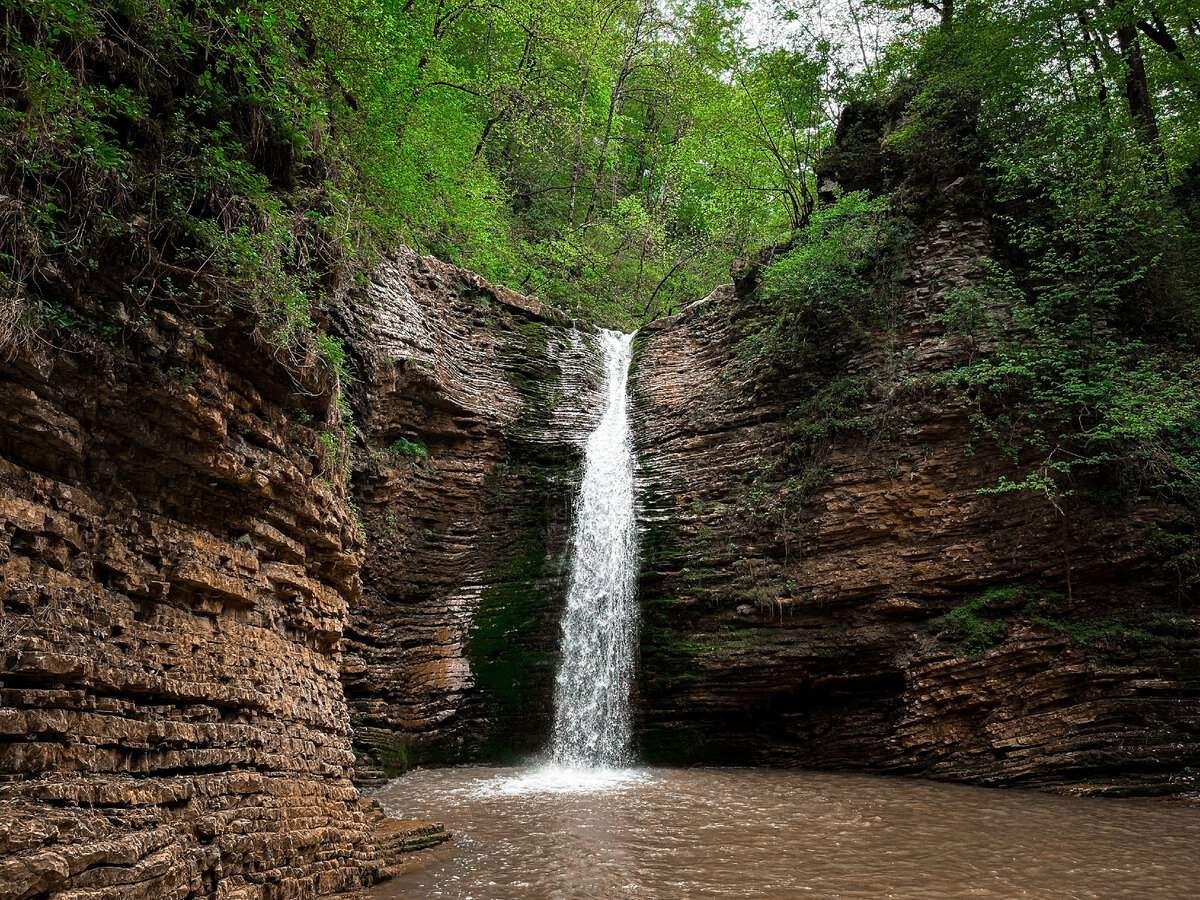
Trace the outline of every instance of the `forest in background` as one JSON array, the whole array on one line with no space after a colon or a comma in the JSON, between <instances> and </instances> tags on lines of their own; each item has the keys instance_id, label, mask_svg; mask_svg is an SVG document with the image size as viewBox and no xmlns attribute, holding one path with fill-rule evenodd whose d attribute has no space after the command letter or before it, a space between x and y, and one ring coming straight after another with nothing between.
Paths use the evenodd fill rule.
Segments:
<instances>
[{"instance_id":1,"label":"forest in background","mask_svg":"<svg viewBox=\"0 0 1200 900\"><path fill-rule=\"evenodd\" d=\"M779 247L746 316L746 354L759 374L813 364L841 338L888 325L888 278L900 270L920 212L955 175L967 179L998 234L990 281L955 298L944 324L989 348L943 384L974 398L981 430L1008 444L1025 474L995 489L1037 489L1058 503L1080 472L1119 467L1119 478L1193 496L1200 473L1197 342L1200 193L1200 24L1193 0L788 0L755 10L780 25L776 42L751 46L738 0L249 0L3 0L0 63L0 345L42 340L65 346L73 333L111 341L157 308L182 308L203 326L247 317L265 350L298 366L326 365L345 378L343 348L325 331L326 309L390 247L403 243L458 263L588 321L627 327L674 311L726 281L733 263ZM879 182L862 191L827 191L819 176L844 109L880 121ZM805 441L853 422L853 392L813 398ZM1002 328L987 311L1008 310Z\"/></svg>"},{"instance_id":2,"label":"forest in background","mask_svg":"<svg viewBox=\"0 0 1200 900\"><path fill-rule=\"evenodd\" d=\"M811 169L835 112L819 57L782 51L751 54L740 38L737 3L715 0L660 5L637 0L548 4L535 0L308 3L283 0L184 3L152 0L41 0L5 5L2 139L13 208L4 225L6 265L17 286L48 284L61 269L83 267L111 237L130 240L152 270L170 259L213 284L227 278L260 284L273 296L286 331L309 295L337 282L334 272L402 241L587 317L630 323L697 296L726 279L730 258L800 223L813 206ZM177 277L147 273L140 291L170 290Z\"/></svg>"},{"instance_id":3,"label":"forest in background","mask_svg":"<svg viewBox=\"0 0 1200 900\"><path fill-rule=\"evenodd\" d=\"M1196 10L1189 0L1060 0L898 3L893 0L784 0L755 14L782 22L781 39L765 47L748 46L740 0L503 0L180 1L176 0L5 0L0 85L0 144L4 152L0 253L9 290L43 292L97 267L115 240L133 257L129 290L140 295L170 293L195 274L207 294L241 281L287 334L320 295L389 246L403 241L589 318L631 324L674 309L725 281L731 260L786 239L808 223L817 201L814 168L846 102L916 91L910 123L889 140L935 154L957 131L920 128L954 92L977 122L990 173L999 186L1045 188L1064 199L1117 178L1114 189L1142 191L1113 205L1132 218L1155 186L1194 188L1200 151L1200 43Z\"/></svg>"}]
</instances>

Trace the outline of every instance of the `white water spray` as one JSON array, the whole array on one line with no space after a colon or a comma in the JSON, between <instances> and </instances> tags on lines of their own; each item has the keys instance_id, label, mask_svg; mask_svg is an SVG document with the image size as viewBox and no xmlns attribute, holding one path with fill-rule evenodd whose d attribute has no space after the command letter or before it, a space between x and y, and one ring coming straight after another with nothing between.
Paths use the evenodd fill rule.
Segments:
<instances>
[{"instance_id":1,"label":"white water spray","mask_svg":"<svg viewBox=\"0 0 1200 900\"><path fill-rule=\"evenodd\" d=\"M605 366L604 412L586 445L582 483L574 507L575 520L568 591L561 629L561 661L556 680L552 762L571 767L623 766L630 763L631 726L630 695L632 689L638 625L638 607L636 602L637 536L634 507L634 467L627 392L633 335L602 331L601 340Z\"/></svg>"}]
</instances>

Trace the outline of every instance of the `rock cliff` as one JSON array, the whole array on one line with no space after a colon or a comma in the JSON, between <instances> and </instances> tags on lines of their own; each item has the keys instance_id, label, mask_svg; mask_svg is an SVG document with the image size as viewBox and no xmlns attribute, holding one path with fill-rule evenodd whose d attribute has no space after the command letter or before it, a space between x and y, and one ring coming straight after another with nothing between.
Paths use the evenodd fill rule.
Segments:
<instances>
[{"instance_id":1,"label":"rock cliff","mask_svg":"<svg viewBox=\"0 0 1200 900\"><path fill-rule=\"evenodd\" d=\"M107 309L85 309L50 342L31 342L3 363L0 408L0 520L6 532L0 570L5 595L0 693L0 897L118 888L128 896L294 896L351 889L386 875L402 852L438 842L446 833L425 823L393 823L359 797L350 776L370 781L419 761L508 757L540 750L548 728L571 499L601 377L593 332L453 266L400 251L330 313L346 348L353 420L337 407L332 377L319 366L276 363L242 322L207 330L165 312L136 321Z\"/></svg>"},{"instance_id":2,"label":"rock cliff","mask_svg":"<svg viewBox=\"0 0 1200 900\"><path fill-rule=\"evenodd\" d=\"M276 364L242 324L206 332L166 312L137 321L108 308L102 316L34 340L0 365L0 582L4 597L0 643L0 896L277 897L330 893L360 886L384 876L400 851L445 838L441 830L390 821L360 798L350 779L353 761L347 708L339 678L340 642L349 604L359 602L362 542L347 503L332 435L338 427L331 378Z\"/></svg>"},{"instance_id":3,"label":"rock cliff","mask_svg":"<svg viewBox=\"0 0 1200 900\"><path fill-rule=\"evenodd\" d=\"M72 895L274 897L345 891L385 876L401 852L444 839L435 826L387 821L353 787L423 762L506 759L539 751L548 736L570 516L584 441L595 421L601 375L593 332L456 267L401 251L332 311L329 325L346 346L353 453L329 375L276 361L237 323L206 329L162 312L135 320L119 307L49 332L0 364L0 588L0 896ZM643 543L639 743L647 761L850 767L987 783L1064 787L1093 792L1196 792L1200 758L1200 634L1193 593L1160 564L1156 541L1172 512L1153 499L1082 495L1065 511L1029 493L981 494L1014 464L972 427L972 410L934 378L979 349L939 325L951 291L979 280L993 238L979 210L951 205L925 217L901 279L896 321L865 338L834 375L864 428L830 434L813 454L796 454L796 414L831 373L790 370L765 394L739 363L752 275L638 335L632 381Z\"/></svg>"},{"instance_id":4,"label":"rock cliff","mask_svg":"<svg viewBox=\"0 0 1200 900\"><path fill-rule=\"evenodd\" d=\"M592 333L577 329L529 298L490 286L468 271L405 253L381 269L370 284L355 293L340 324L354 353L354 408L362 433L353 476L354 494L365 524L367 550L362 599L354 604L346 645L345 676L364 779L397 772L413 763L475 759L507 759L541 750L548 732L558 640L558 615L565 591L565 551L583 444L598 414L594 400L602 375Z\"/></svg>"},{"instance_id":5,"label":"rock cliff","mask_svg":"<svg viewBox=\"0 0 1200 900\"><path fill-rule=\"evenodd\" d=\"M673 318L652 324L639 336L633 385L646 523L642 592L644 616L639 707L643 752L648 761L864 768L986 783L1055 786L1087 791L1194 792L1200 753L1200 632L1194 596L1158 563L1153 536L1172 511L1145 497L1114 505L1081 497L1066 514L1030 493L979 494L1015 466L972 427L971 409L930 378L967 358L974 348L939 325L950 291L978 279L992 242L984 219L950 209L929 219L913 246L893 328L872 335L836 375L855 390L849 402L872 427L833 435L812 458L793 464L795 409L826 374L792 371L766 396L739 376L740 301L729 287ZM784 502L784 477L807 479L799 500Z\"/></svg>"}]
</instances>

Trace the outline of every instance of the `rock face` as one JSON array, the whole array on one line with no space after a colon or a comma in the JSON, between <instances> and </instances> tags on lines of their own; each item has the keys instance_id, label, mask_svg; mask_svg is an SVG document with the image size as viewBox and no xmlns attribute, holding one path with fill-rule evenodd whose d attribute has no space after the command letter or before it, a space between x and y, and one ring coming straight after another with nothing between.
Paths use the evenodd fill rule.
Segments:
<instances>
[{"instance_id":1,"label":"rock face","mask_svg":"<svg viewBox=\"0 0 1200 900\"><path fill-rule=\"evenodd\" d=\"M295 896L349 890L388 875L403 853L446 839L439 825L387 821L351 784L357 747L361 778L395 773L414 760L496 758L538 750L548 732L571 499L602 376L594 335L452 266L400 252L335 313L334 327L347 341L356 446L352 463L342 448L344 429L330 377L317 366L278 365L237 326L207 332L166 314L106 331L70 330L64 347L28 346L3 364L0 400L0 577L4 592L0 678L0 897L114 889L126 896Z\"/></svg>"},{"instance_id":2,"label":"rock face","mask_svg":"<svg viewBox=\"0 0 1200 900\"><path fill-rule=\"evenodd\" d=\"M352 487L367 532L363 596L354 606L346 643L345 680L364 780L398 772L415 762L510 758L541 750L549 730L572 500L578 481L583 443L599 415L596 393L603 378L594 334L574 329L531 299L489 285L471 273L415 254L402 254L381 268L371 283L351 297L340 326L354 354L354 407L364 449L356 458Z\"/></svg>"},{"instance_id":3,"label":"rock face","mask_svg":"<svg viewBox=\"0 0 1200 900\"><path fill-rule=\"evenodd\" d=\"M421 828L389 824L353 788L349 719L339 678L340 642L349 604L358 601L362 545L337 472L330 379L302 376L275 363L238 328L216 335L161 314L156 319L95 335L61 336L62 346L35 343L0 365L0 581L4 596L0 642L0 896L291 897L351 889L384 876L399 852L433 839Z\"/></svg>"},{"instance_id":4,"label":"rock face","mask_svg":"<svg viewBox=\"0 0 1200 900\"><path fill-rule=\"evenodd\" d=\"M871 385L855 404L874 424L870 431L836 435L804 467L789 466L789 410L811 392L810 374L795 372L765 400L737 375L738 324L730 288L639 335L633 385L645 515L640 735L647 760L867 768L986 783L1058 786L1081 790L1180 793L1195 790L1200 753L1200 638L1194 602L1155 561L1153 531L1170 512L1145 501L1115 508L1081 502L1065 514L1030 494L982 495L976 491L1015 469L988 441L974 438L969 409L938 389L912 387L966 358L972 349L937 325L949 290L977 279L991 240L983 221L951 213L931 223L917 243L904 281L896 329L872 338L839 375ZM786 476L810 478L800 501L780 502Z\"/></svg>"},{"instance_id":5,"label":"rock face","mask_svg":"<svg viewBox=\"0 0 1200 900\"><path fill-rule=\"evenodd\" d=\"M385 820L352 786L424 762L512 757L541 749L549 731L570 518L584 443L598 416L602 371L594 334L456 267L399 252L333 314L352 372L353 459L339 449L345 426L321 368L278 365L237 326L206 333L167 314L105 330L73 330L64 347L33 344L0 363L0 878L0 896L287 897L349 890L387 875L402 853L446 838L436 825ZM638 335L632 381L643 543L639 743L648 761L857 767L987 783L1068 787L1088 792L1195 792L1200 761L1200 633L1194 601L1157 562L1155 536L1172 512L1147 500L1116 507L1080 500L1065 511L1028 494L979 494L1014 469L1006 456L974 436L970 408L929 384L976 349L938 325L952 289L977 281L992 243L983 220L952 210L931 219L913 251L893 329L870 337L838 374L871 429L833 434L813 455L797 460L794 410L829 373L789 372L766 397L739 373L739 299L731 287Z\"/></svg>"}]
</instances>

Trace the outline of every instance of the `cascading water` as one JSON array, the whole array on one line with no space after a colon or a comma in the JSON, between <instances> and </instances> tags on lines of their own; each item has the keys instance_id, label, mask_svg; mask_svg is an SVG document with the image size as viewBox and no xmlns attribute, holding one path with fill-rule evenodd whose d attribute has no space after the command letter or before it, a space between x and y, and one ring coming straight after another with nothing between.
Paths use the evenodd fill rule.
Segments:
<instances>
[{"instance_id":1,"label":"cascading water","mask_svg":"<svg viewBox=\"0 0 1200 900\"><path fill-rule=\"evenodd\" d=\"M630 702L639 616L636 600L637 536L634 507L634 471L627 389L633 335L603 330L601 337L605 368L603 415L586 443L582 482L574 508L574 527L568 591L561 631L561 660L556 682L552 762L571 767L613 767L629 764L631 736Z\"/></svg>"}]
</instances>

